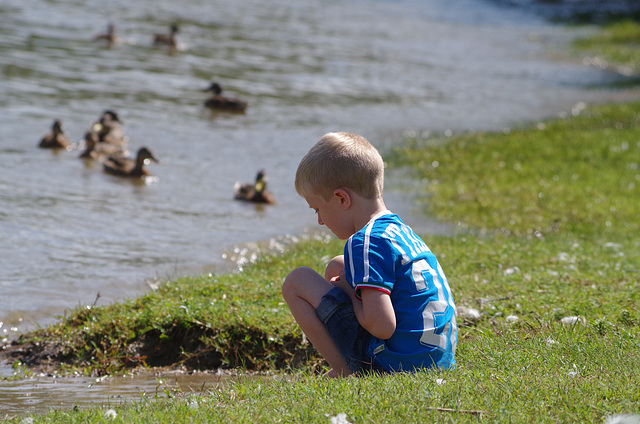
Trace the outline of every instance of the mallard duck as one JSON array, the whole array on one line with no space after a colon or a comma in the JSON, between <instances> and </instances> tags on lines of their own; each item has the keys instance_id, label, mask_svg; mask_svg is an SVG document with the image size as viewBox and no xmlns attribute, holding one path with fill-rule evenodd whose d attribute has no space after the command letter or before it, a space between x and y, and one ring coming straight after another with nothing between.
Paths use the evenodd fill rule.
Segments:
<instances>
[{"instance_id":1,"label":"mallard duck","mask_svg":"<svg viewBox=\"0 0 640 424\"><path fill-rule=\"evenodd\" d=\"M244 112L247 107L247 102L236 98L228 97L222 95L222 87L217 83L213 82L205 91L211 91L212 93L211 97L204 102L204 106L212 109L239 112Z\"/></svg>"},{"instance_id":2,"label":"mallard duck","mask_svg":"<svg viewBox=\"0 0 640 424\"><path fill-rule=\"evenodd\" d=\"M164 45L172 47L177 47L176 35L179 31L179 28L177 24L173 24L170 26L170 30L169 34L155 34L153 40L153 45L160 46Z\"/></svg>"},{"instance_id":3,"label":"mallard duck","mask_svg":"<svg viewBox=\"0 0 640 424\"><path fill-rule=\"evenodd\" d=\"M46 134L41 140L39 144L39 148L58 148L71 149L71 144L62 129L62 124L60 120L55 120L52 125L51 129L51 133Z\"/></svg>"},{"instance_id":4,"label":"mallard duck","mask_svg":"<svg viewBox=\"0 0 640 424\"><path fill-rule=\"evenodd\" d=\"M275 198L271 192L266 189L267 183L267 178L264 170L259 170L256 176L256 180L254 184L244 184L237 182L234 187L234 196L236 200L250 201L251 202L260 203L275 204Z\"/></svg>"},{"instance_id":5,"label":"mallard duck","mask_svg":"<svg viewBox=\"0 0 640 424\"><path fill-rule=\"evenodd\" d=\"M107 28L107 32L106 33L95 36L94 40L99 41L105 41L109 43L109 45L111 45L116 42L115 29L115 28L114 24L110 23Z\"/></svg>"},{"instance_id":6,"label":"mallard duck","mask_svg":"<svg viewBox=\"0 0 640 424\"><path fill-rule=\"evenodd\" d=\"M78 156L83 159L90 159L99 161L103 161L109 157L124 157L129 153L125 147L120 145L102 142L99 142L97 132L90 131L85 134L84 140L85 142L85 150Z\"/></svg>"},{"instance_id":7,"label":"mallard duck","mask_svg":"<svg viewBox=\"0 0 640 424\"><path fill-rule=\"evenodd\" d=\"M94 123L90 131L96 134L98 142L101 142L113 144L124 147L127 145L128 138L125 134L122 128L120 119L116 112L112 110L105 110L97 123Z\"/></svg>"},{"instance_id":8,"label":"mallard duck","mask_svg":"<svg viewBox=\"0 0 640 424\"><path fill-rule=\"evenodd\" d=\"M104 170L110 174L125 177L130 177L137 178L150 175L145 167L149 160L159 163L159 162L148 148L143 147L138 150L136 159L115 156L111 156L106 159L104 163Z\"/></svg>"}]
</instances>

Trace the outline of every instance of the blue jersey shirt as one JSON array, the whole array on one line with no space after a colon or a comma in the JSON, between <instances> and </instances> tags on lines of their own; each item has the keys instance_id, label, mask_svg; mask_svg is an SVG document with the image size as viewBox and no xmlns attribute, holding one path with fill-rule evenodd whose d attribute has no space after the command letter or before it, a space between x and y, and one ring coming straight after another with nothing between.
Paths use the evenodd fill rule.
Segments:
<instances>
[{"instance_id":1,"label":"blue jersey shirt","mask_svg":"<svg viewBox=\"0 0 640 424\"><path fill-rule=\"evenodd\" d=\"M453 366L457 340L457 329L454 302L447 279L435 256L420 237L397 216L389 211L384 211L372 218L367 225L348 239L344 251L346 277L359 299L360 289L380 290L389 295L396 315L396 329L391 338L384 340L373 337L368 348L369 355L380 365L388 371L412 371L416 369L432 367L449 368Z\"/></svg>"}]
</instances>

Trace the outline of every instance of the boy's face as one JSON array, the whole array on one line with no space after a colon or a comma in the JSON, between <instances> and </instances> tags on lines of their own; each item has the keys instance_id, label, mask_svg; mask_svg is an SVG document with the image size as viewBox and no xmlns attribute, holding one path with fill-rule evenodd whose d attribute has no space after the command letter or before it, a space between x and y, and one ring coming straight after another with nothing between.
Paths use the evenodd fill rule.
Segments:
<instances>
[{"instance_id":1,"label":"boy's face","mask_svg":"<svg viewBox=\"0 0 640 424\"><path fill-rule=\"evenodd\" d=\"M349 199L345 199L344 193L340 190L335 190L333 195L326 201L322 196L313 194L304 196L310 208L316 212L319 225L324 225L332 231L339 239L344 240L348 239L354 233L353 229L353 225L349 225L348 215L347 212Z\"/></svg>"}]
</instances>

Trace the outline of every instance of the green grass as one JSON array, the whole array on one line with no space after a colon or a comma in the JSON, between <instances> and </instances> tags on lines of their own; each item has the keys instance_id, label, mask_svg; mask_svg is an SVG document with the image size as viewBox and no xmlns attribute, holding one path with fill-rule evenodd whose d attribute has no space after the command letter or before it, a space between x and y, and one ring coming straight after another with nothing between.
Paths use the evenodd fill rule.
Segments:
<instances>
[{"instance_id":1,"label":"green grass","mask_svg":"<svg viewBox=\"0 0 640 424\"><path fill-rule=\"evenodd\" d=\"M637 76L640 71L640 25L637 21L629 20L617 21L607 26L597 34L591 37L575 40L574 46L583 51L592 52L598 57L604 60L597 61L597 64L612 63L624 73Z\"/></svg>"},{"instance_id":2,"label":"green grass","mask_svg":"<svg viewBox=\"0 0 640 424\"><path fill-rule=\"evenodd\" d=\"M112 422L141 423L295 422L326 423L343 412L351 423L457 422L562 423L602 422L611 414L640 413L640 195L640 102L586 108L570 118L547 121L504 133L467 134L444 139L410 138L386 156L391 168L409 167L413 179L423 182L417 200L427 215L459 225L453 236L423 236L446 271L459 309L477 309L477 319L460 313L457 366L454 370L330 380L318 377L325 365L301 335L279 293L284 276L297 265L309 265L320 270L324 262L343 248L340 240L319 238L303 241L279 255L265 255L239 273L188 278L170 282L157 291L122 304L73 311L58 324L23 337L35 351L22 361L37 360L39 350L53 354L54 362L63 361L68 369L79 368L89 374L112 373L130 366L161 365L176 362L191 368L238 367L249 370L271 370L271 376L242 379L196 394L173 392L114 408L116 418L105 418L106 407L75 411L61 410L31 417L35 423L63 422L76 423ZM578 317L574 325L562 323L568 317ZM19 423L25 417L12 417L9 422Z\"/></svg>"},{"instance_id":3,"label":"green grass","mask_svg":"<svg viewBox=\"0 0 640 424\"><path fill-rule=\"evenodd\" d=\"M637 104L622 104L589 109L575 117L539 123L537 127L513 130L506 134L487 133L462 135L451 141L412 138L403 146L395 149L390 159L392 164L409 166L415 169L415 176L429 185L428 200L431 213L444 221L459 222L474 228L486 228L519 235L568 233L585 236L598 235L619 235L636 231L640 228L637 194L640 187L640 117Z\"/></svg>"}]
</instances>

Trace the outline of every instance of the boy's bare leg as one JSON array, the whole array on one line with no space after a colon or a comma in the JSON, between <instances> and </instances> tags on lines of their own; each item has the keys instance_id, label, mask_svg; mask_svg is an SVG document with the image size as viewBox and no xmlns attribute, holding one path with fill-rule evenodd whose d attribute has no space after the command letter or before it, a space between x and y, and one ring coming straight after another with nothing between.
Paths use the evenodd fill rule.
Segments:
<instances>
[{"instance_id":1,"label":"boy's bare leg","mask_svg":"<svg viewBox=\"0 0 640 424\"><path fill-rule=\"evenodd\" d=\"M334 287L332 284L312 269L307 267L300 267L291 272L286 278L283 284L282 294L298 324L306 336L333 369L326 375L330 377L346 376L352 373L345 362L323 323L319 319L315 311L323 296Z\"/></svg>"},{"instance_id":2,"label":"boy's bare leg","mask_svg":"<svg viewBox=\"0 0 640 424\"><path fill-rule=\"evenodd\" d=\"M344 256L340 255L333 258L328 264L325 270L325 279L329 281L335 281L340 278L341 280L345 279L344 262Z\"/></svg>"}]
</instances>

